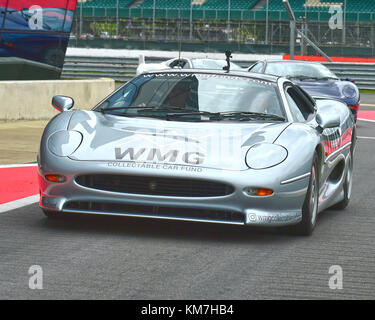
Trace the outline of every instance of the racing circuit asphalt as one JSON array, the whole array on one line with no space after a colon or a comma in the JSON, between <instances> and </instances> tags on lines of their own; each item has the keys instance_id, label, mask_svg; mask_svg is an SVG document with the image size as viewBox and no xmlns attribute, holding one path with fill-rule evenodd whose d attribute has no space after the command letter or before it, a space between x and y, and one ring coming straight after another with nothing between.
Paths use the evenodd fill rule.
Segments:
<instances>
[{"instance_id":1,"label":"racing circuit asphalt","mask_svg":"<svg viewBox=\"0 0 375 320\"><path fill-rule=\"evenodd\" d=\"M354 186L352 200L346 211L327 210L319 216L317 227L311 237L290 236L286 230L247 228L220 225L150 220L116 217L77 216L61 220L47 220L36 204L11 211L0 213L0 299L43 299L47 298L70 299L78 298L121 299L291 299L297 298L336 299L375 299L375 151L375 133L375 123L359 121L358 130L359 139L355 159ZM28 286L29 277L28 270L31 265L40 265L43 269L43 290L31 290ZM343 290L333 290L329 288L329 268L333 265L340 265L343 270Z\"/></svg>"}]
</instances>

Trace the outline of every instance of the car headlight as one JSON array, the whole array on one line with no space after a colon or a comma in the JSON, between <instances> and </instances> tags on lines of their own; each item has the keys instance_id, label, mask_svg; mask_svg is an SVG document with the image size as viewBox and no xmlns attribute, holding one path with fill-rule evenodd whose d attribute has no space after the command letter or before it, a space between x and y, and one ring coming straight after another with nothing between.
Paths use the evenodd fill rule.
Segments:
<instances>
[{"instance_id":1,"label":"car headlight","mask_svg":"<svg viewBox=\"0 0 375 320\"><path fill-rule=\"evenodd\" d=\"M82 134L77 131L68 131L64 130L56 132L49 137L48 142L48 148L51 152L57 156L64 157L68 156L72 154L77 150L81 143L83 139Z\"/></svg>"},{"instance_id":2,"label":"car headlight","mask_svg":"<svg viewBox=\"0 0 375 320\"><path fill-rule=\"evenodd\" d=\"M265 143L260 143L262 144L257 144L251 147L248 151L246 155L246 163L249 168L256 169L264 169L272 167L277 165L284 161L287 157L288 153L286 149L282 146L273 144Z\"/></svg>"},{"instance_id":3,"label":"car headlight","mask_svg":"<svg viewBox=\"0 0 375 320\"><path fill-rule=\"evenodd\" d=\"M350 85L346 85L345 87L344 85L343 92L342 90L344 96L347 98L353 98L355 97L357 93L354 87Z\"/></svg>"}]
</instances>

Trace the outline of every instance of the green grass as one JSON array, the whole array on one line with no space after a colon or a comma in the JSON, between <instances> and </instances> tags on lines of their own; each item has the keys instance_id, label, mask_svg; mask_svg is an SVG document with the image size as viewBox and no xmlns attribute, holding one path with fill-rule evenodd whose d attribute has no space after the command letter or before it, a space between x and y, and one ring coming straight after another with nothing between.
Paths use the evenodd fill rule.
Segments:
<instances>
[{"instance_id":1,"label":"green grass","mask_svg":"<svg viewBox=\"0 0 375 320\"><path fill-rule=\"evenodd\" d=\"M375 94L375 90L373 90L361 89L360 92L361 93Z\"/></svg>"}]
</instances>

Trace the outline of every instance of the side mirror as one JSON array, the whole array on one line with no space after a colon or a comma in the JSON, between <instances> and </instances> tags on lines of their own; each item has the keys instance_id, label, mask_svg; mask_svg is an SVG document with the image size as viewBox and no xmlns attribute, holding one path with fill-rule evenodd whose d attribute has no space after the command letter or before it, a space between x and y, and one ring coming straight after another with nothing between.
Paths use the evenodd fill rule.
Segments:
<instances>
[{"instance_id":1,"label":"side mirror","mask_svg":"<svg viewBox=\"0 0 375 320\"><path fill-rule=\"evenodd\" d=\"M71 97L63 96L54 96L52 100L52 106L57 110L60 112L68 111L69 110L73 107L74 103L74 101Z\"/></svg>"},{"instance_id":2,"label":"side mirror","mask_svg":"<svg viewBox=\"0 0 375 320\"><path fill-rule=\"evenodd\" d=\"M325 130L323 129L335 128L339 127L341 123L340 121L340 117L338 114L328 113L318 113L316 116L316 121L321 129Z\"/></svg>"}]
</instances>

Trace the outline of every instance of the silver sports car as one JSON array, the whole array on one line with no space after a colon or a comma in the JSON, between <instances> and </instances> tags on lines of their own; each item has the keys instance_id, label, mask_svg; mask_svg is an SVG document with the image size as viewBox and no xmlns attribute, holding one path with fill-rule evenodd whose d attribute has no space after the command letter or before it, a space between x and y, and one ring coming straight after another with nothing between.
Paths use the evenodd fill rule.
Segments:
<instances>
[{"instance_id":1,"label":"silver sports car","mask_svg":"<svg viewBox=\"0 0 375 320\"><path fill-rule=\"evenodd\" d=\"M195 70L175 70L141 74L121 87L90 111L77 110L69 112L74 103L70 97L55 96L51 104L62 113L54 117L45 128L38 158L41 201L40 205L47 217L57 217L69 213L99 214L258 226L278 226L294 225L291 229L299 234L310 235L315 226L318 213L332 206L342 209L347 206L351 196L354 148L356 140L356 129L352 114L345 104L337 100L311 97L303 90L285 78L244 72L234 72Z\"/></svg>"},{"instance_id":2,"label":"silver sports car","mask_svg":"<svg viewBox=\"0 0 375 320\"><path fill-rule=\"evenodd\" d=\"M146 72L166 70L169 69L197 69L218 70L222 70L227 64L225 60L218 59L198 58L191 58L193 59L185 58L176 58L172 59L159 63L145 63L144 57L142 55L140 58L140 62L136 70L136 75L138 75ZM243 69L238 65L230 61L230 69L233 70L242 71L240 70L246 71Z\"/></svg>"}]
</instances>

